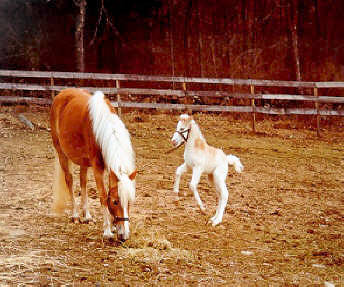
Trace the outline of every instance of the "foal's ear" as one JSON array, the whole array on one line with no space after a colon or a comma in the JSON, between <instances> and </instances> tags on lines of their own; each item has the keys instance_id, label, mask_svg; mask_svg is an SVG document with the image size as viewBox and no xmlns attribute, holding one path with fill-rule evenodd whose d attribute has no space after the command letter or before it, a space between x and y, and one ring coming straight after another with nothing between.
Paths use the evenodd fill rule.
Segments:
<instances>
[{"instance_id":1,"label":"foal's ear","mask_svg":"<svg viewBox=\"0 0 344 287\"><path fill-rule=\"evenodd\" d=\"M129 175L129 179L132 180L134 180L136 176L137 172L136 168L135 171Z\"/></svg>"}]
</instances>

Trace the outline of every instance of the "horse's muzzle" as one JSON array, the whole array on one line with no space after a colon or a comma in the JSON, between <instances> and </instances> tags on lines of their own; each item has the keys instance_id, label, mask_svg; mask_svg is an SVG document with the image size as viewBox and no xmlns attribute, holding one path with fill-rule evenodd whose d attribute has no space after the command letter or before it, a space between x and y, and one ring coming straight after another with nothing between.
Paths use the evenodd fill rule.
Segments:
<instances>
[{"instance_id":1,"label":"horse's muzzle","mask_svg":"<svg viewBox=\"0 0 344 287\"><path fill-rule=\"evenodd\" d=\"M124 242L128 239L123 237L125 236L122 234L121 234L117 236L119 241Z\"/></svg>"}]
</instances>

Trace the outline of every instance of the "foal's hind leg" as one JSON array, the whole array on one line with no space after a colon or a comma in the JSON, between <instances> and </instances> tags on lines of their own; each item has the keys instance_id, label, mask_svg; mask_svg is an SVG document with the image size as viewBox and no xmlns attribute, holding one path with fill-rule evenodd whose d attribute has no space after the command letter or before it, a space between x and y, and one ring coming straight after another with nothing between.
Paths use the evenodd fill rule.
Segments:
<instances>
[{"instance_id":1,"label":"foal's hind leg","mask_svg":"<svg viewBox=\"0 0 344 287\"><path fill-rule=\"evenodd\" d=\"M61 152L58 152L58 153L60 164L65 174L65 179L70 195L72 206L72 219L75 223L79 221L79 217L76 203L74 198L73 189L73 177L71 173L69 168L70 166L70 162L68 158Z\"/></svg>"},{"instance_id":2,"label":"foal's hind leg","mask_svg":"<svg viewBox=\"0 0 344 287\"><path fill-rule=\"evenodd\" d=\"M194 168L193 169L192 178L190 184L190 189L193 191L194 195L195 198L199 206L202 213L205 214L205 208L200 198L197 188L197 186L200 180L200 177L202 173L201 169L200 169L196 167Z\"/></svg>"},{"instance_id":3,"label":"foal's hind leg","mask_svg":"<svg viewBox=\"0 0 344 287\"><path fill-rule=\"evenodd\" d=\"M214 175L212 174L208 174L208 179L209 183L213 186L215 186L218 202L220 199L220 192L218 188L214 183ZM212 223L214 219L218 216L219 210L219 202L218 205L216 208L216 212L214 216L209 219L209 222Z\"/></svg>"},{"instance_id":4,"label":"foal's hind leg","mask_svg":"<svg viewBox=\"0 0 344 287\"><path fill-rule=\"evenodd\" d=\"M81 220L83 223L87 223L92 220L92 217L89 211L88 200L87 187L86 189L87 181L87 175L88 167L86 166L80 166L80 176L81 196L81 205L83 218L81 218Z\"/></svg>"},{"instance_id":5,"label":"foal's hind leg","mask_svg":"<svg viewBox=\"0 0 344 287\"><path fill-rule=\"evenodd\" d=\"M227 171L219 170L215 170L214 175L214 181L217 191L219 194L219 200L215 216L214 216L209 220L211 221L213 226L214 226L222 222L223 215L227 204L228 198L228 191L226 185L226 181L225 183Z\"/></svg>"}]
</instances>

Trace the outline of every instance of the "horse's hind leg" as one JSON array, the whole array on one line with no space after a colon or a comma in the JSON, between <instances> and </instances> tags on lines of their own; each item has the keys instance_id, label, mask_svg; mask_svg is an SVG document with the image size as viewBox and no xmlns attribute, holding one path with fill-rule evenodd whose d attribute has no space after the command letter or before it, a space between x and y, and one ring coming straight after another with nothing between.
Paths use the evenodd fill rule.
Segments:
<instances>
[{"instance_id":1,"label":"horse's hind leg","mask_svg":"<svg viewBox=\"0 0 344 287\"><path fill-rule=\"evenodd\" d=\"M70 162L68 158L61 152L58 153L59 157L60 164L63 170L64 171L66 184L68 188L71 200L72 206L72 219L75 223L79 221L79 217L76 204L73 193L73 177L70 171Z\"/></svg>"},{"instance_id":2,"label":"horse's hind leg","mask_svg":"<svg viewBox=\"0 0 344 287\"><path fill-rule=\"evenodd\" d=\"M80 176L81 196L81 205L83 218L81 218L81 220L83 223L87 223L92 220L92 217L89 211L88 200L87 187L86 189L87 181L87 175L88 167L86 166L80 166Z\"/></svg>"}]
</instances>

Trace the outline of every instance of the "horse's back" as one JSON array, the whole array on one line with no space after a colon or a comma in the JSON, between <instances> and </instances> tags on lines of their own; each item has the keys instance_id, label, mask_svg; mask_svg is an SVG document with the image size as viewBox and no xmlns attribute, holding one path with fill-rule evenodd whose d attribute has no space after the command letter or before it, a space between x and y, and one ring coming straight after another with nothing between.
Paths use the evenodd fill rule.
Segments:
<instances>
[{"instance_id":1,"label":"horse's back","mask_svg":"<svg viewBox=\"0 0 344 287\"><path fill-rule=\"evenodd\" d=\"M87 91L74 88L62 90L54 99L52 105L50 117L51 129L52 136L55 148L58 145L70 159L79 164L84 154L87 154L87 145L88 135L84 133L90 130L89 124L88 103L91 96Z\"/></svg>"},{"instance_id":2,"label":"horse's back","mask_svg":"<svg viewBox=\"0 0 344 287\"><path fill-rule=\"evenodd\" d=\"M62 91L55 97L52 104L51 113L56 117L57 117L64 111L66 107L71 105L74 106L86 106L90 96L91 96L87 91L80 89L74 88L70 88Z\"/></svg>"}]
</instances>

